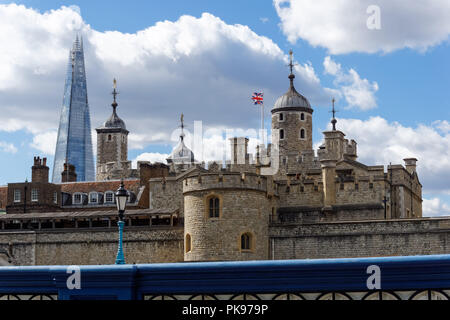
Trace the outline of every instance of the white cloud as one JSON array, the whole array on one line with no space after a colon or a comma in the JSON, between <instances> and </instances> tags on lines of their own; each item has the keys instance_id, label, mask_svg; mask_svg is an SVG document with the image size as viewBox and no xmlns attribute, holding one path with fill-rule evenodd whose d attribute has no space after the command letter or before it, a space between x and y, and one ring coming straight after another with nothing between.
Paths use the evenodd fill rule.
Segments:
<instances>
[{"instance_id":1,"label":"white cloud","mask_svg":"<svg viewBox=\"0 0 450 320\"><path fill-rule=\"evenodd\" d=\"M271 105L288 87L287 55L269 38L256 34L247 25L230 25L209 13L204 13L198 18L185 15L174 21L163 21L132 34L115 31L100 32L93 29L83 21L77 8L66 7L42 13L21 5L0 5L0 42L8 45L0 45L0 91L2 95L2 118L0 122L0 130L10 132L25 130L36 136L58 128L68 56L76 31L80 31L84 40L87 79L92 129L101 125L111 113L111 81L116 76L120 93L118 100L118 114L125 122L130 133L130 149L142 149L152 143L167 143L171 132L178 124L179 115L184 112L188 127L195 120L202 120L210 126L244 127L259 126L259 117L250 102L250 93L257 89L264 90L266 105ZM330 90L322 87L311 63L302 61L302 56L298 55L299 64L296 68L296 88L308 97L313 106L328 103ZM269 117L269 107L265 115Z\"/></svg>"},{"instance_id":2,"label":"white cloud","mask_svg":"<svg viewBox=\"0 0 450 320\"><path fill-rule=\"evenodd\" d=\"M158 153L143 153L139 155L132 161L132 165L135 169L138 161L149 161L153 163L156 162L166 163L166 160L169 155L170 154Z\"/></svg>"},{"instance_id":3,"label":"white cloud","mask_svg":"<svg viewBox=\"0 0 450 320\"><path fill-rule=\"evenodd\" d=\"M371 165L376 164L403 164L403 158L414 157L418 159L417 165L417 169L424 193L433 194L450 194L450 133L443 134L432 125L428 126L421 124L414 128L410 127L406 127L397 122L390 122L378 116L367 120L349 119L342 119L338 118L337 129L343 131L348 139L355 139L358 144L358 160L365 164Z\"/></svg>"},{"instance_id":4,"label":"white cloud","mask_svg":"<svg viewBox=\"0 0 450 320\"><path fill-rule=\"evenodd\" d=\"M423 215L424 216L428 217L443 216L450 216L450 205L447 204L442 202L439 198L434 198L430 199L423 199L422 207Z\"/></svg>"},{"instance_id":5,"label":"white cloud","mask_svg":"<svg viewBox=\"0 0 450 320\"><path fill-rule=\"evenodd\" d=\"M326 56L323 63L325 74L329 74L335 77L334 84L337 88L337 98L343 96L347 103L347 108L357 108L363 110L367 110L375 108L377 106L375 94L379 88L377 82L371 82L366 79L362 79L354 69L350 69L348 72L342 71L342 66L334 61L328 56Z\"/></svg>"},{"instance_id":6,"label":"white cloud","mask_svg":"<svg viewBox=\"0 0 450 320\"><path fill-rule=\"evenodd\" d=\"M450 32L450 2L446 0L425 0L421 1L399 0L362 0L358 1L350 0L323 0L319 1L301 0L273 0L274 6L281 20L281 29L291 43L295 43L299 39L306 40L310 45L326 48L332 54L343 54L353 52L364 52L368 53L383 52L390 52L404 48L424 50L448 40ZM367 26L367 20L373 13L367 13L367 8L372 5L377 5L380 9L381 29L370 30Z\"/></svg>"},{"instance_id":7,"label":"white cloud","mask_svg":"<svg viewBox=\"0 0 450 320\"><path fill-rule=\"evenodd\" d=\"M30 146L42 152L47 155L54 155L55 149L56 148L57 132L55 131L51 131L43 133L37 134L33 137L33 140Z\"/></svg>"},{"instance_id":8,"label":"white cloud","mask_svg":"<svg viewBox=\"0 0 450 320\"><path fill-rule=\"evenodd\" d=\"M15 154L18 150L15 146L14 144L5 142L4 141L0 141L0 151L4 152L9 153Z\"/></svg>"}]
</instances>

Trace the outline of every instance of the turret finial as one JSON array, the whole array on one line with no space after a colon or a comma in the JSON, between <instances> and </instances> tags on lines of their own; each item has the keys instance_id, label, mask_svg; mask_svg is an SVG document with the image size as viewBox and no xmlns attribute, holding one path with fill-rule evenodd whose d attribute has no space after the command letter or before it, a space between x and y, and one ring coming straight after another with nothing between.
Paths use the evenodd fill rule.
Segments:
<instances>
[{"instance_id":1,"label":"turret finial","mask_svg":"<svg viewBox=\"0 0 450 320\"><path fill-rule=\"evenodd\" d=\"M182 141L184 138L184 114L182 113L180 118L181 124L181 132L180 137Z\"/></svg>"},{"instance_id":2,"label":"turret finial","mask_svg":"<svg viewBox=\"0 0 450 320\"><path fill-rule=\"evenodd\" d=\"M112 93L114 101L113 100L112 106L114 110L115 113L116 108L118 105L116 101L116 97L118 94L117 89L116 91L117 87L117 82L115 78L113 80L113 91Z\"/></svg>"},{"instance_id":3,"label":"turret finial","mask_svg":"<svg viewBox=\"0 0 450 320\"><path fill-rule=\"evenodd\" d=\"M333 115L333 117L331 121L333 127L332 128L333 131L336 131L336 126L337 120L335 118L335 113L337 112L334 107L335 102L335 98L333 96L332 101L332 111L331 111Z\"/></svg>"},{"instance_id":4,"label":"turret finial","mask_svg":"<svg viewBox=\"0 0 450 320\"><path fill-rule=\"evenodd\" d=\"M293 53L292 48L289 52L290 58L290 63L288 65L290 69L290 75L288 77L290 80L290 87L293 88L293 81L295 77L295 75L293 73L293 69L296 64L293 63Z\"/></svg>"}]
</instances>

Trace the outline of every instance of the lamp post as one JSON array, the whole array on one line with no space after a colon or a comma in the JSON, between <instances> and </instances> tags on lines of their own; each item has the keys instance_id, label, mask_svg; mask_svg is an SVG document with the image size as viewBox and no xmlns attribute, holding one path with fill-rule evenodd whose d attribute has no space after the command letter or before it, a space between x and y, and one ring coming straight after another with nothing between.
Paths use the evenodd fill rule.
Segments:
<instances>
[{"instance_id":1,"label":"lamp post","mask_svg":"<svg viewBox=\"0 0 450 320\"><path fill-rule=\"evenodd\" d=\"M123 241L123 228L125 223L123 221L126 203L128 197L127 192L124 187L123 180L122 180L119 188L115 193L119 219L118 223L119 229L119 243L117 255L116 259L115 264L125 264L125 260L124 256L122 243Z\"/></svg>"}]
</instances>

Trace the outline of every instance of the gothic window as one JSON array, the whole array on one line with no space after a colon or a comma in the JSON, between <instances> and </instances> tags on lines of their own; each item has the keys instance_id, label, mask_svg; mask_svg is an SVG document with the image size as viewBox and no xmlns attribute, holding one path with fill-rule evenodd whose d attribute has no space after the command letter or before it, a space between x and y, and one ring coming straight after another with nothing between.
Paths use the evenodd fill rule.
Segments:
<instances>
[{"instance_id":1,"label":"gothic window","mask_svg":"<svg viewBox=\"0 0 450 320\"><path fill-rule=\"evenodd\" d=\"M20 202L21 200L21 191L17 189L15 190L14 191L14 202Z\"/></svg>"},{"instance_id":2,"label":"gothic window","mask_svg":"<svg viewBox=\"0 0 450 320\"><path fill-rule=\"evenodd\" d=\"M305 131L306 130L302 129L300 131L300 139L305 139Z\"/></svg>"},{"instance_id":3,"label":"gothic window","mask_svg":"<svg viewBox=\"0 0 450 320\"><path fill-rule=\"evenodd\" d=\"M252 250L252 237L251 233L248 232L241 235L241 249L242 251L247 250Z\"/></svg>"},{"instance_id":4,"label":"gothic window","mask_svg":"<svg viewBox=\"0 0 450 320\"><path fill-rule=\"evenodd\" d=\"M279 132L280 140L283 140L284 138L284 130L282 129L281 128Z\"/></svg>"},{"instance_id":5,"label":"gothic window","mask_svg":"<svg viewBox=\"0 0 450 320\"><path fill-rule=\"evenodd\" d=\"M301 113L300 116L300 120L304 121L305 120L305 116L304 113Z\"/></svg>"},{"instance_id":6,"label":"gothic window","mask_svg":"<svg viewBox=\"0 0 450 320\"><path fill-rule=\"evenodd\" d=\"M191 251L192 249L192 242L190 234L186 234L185 243L185 251L186 253Z\"/></svg>"},{"instance_id":7,"label":"gothic window","mask_svg":"<svg viewBox=\"0 0 450 320\"><path fill-rule=\"evenodd\" d=\"M212 218L218 218L220 215L220 202L219 198L215 197L211 197L210 199L209 197L209 217Z\"/></svg>"},{"instance_id":8,"label":"gothic window","mask_svg":"<svg viewBox=\"0 0 450 320\"><path fill-rule=\"evenodd\" d=\"M38 189L32 189L31 192L31 201L36 202L38 201L39 197L39 193Z\"/></svg>"}]
</instances>

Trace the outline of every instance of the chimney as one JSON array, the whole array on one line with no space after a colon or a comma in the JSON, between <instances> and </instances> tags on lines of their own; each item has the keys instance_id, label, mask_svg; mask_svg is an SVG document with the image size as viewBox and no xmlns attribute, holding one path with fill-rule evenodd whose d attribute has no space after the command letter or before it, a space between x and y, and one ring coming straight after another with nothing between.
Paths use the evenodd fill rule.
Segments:
<instances>
[{"instance_id":1,"label":"chimney","mask_svg":"<svg viewBox=\"0 0 450 320\"><path fill-rule=\"evenodd\" d=\"M249 139L244 137L234 137L229 139L231 143L231 156L232 164L247 164L248 162L248 145Z\"/></svg>"},{"instance_id":2,"label":"chimney","mask_svg":"<svg viewBox=\"0 0 450 320\"><path fill-rule=\"evenodd\" d=\"M137 166L139 170L140 182L140 187L144 186L144 191L141 196L139 200L139 206L146 208L149 208L150 204L149 191L149 181L151 178L166 177L169 175L169 166L162 163L156 163L152 164L146 161L138 161Z\"/></svg>"},{"instance_id":3,"label":"chimney","mask_svg":"<svg viewBox=\"0 0 450 320\"><path fill-rule=\"evenodd\" d=\"M403 159L405 163L406 170L411 174L414 172L416 172L416 162L419 161L415 158L407 158Z\"/></svg>"},{"instance_id":4,"label":"chimney","mask_svg":"<svg viewBox=\"0 0 450 320\"><path fill-rule=\"evenodd\" d=\"M40 159L40 157L34 157L34 164L32 167L32 182L35 182L48 183L49 171L49 167L46 166L46 158Z\"/></svg>"},{"instance_id":5,"label":"chimney","mask_svg":"<svg viewBox=\"0 0 450 320\"><path fill-rule=\"evenodd\" d=\"M76 182L77 180L77 175L75 170L75 166L71 164L64 163L64 171L60 174L62 174L62 182Z\"/></svg>"}]
</instances>

